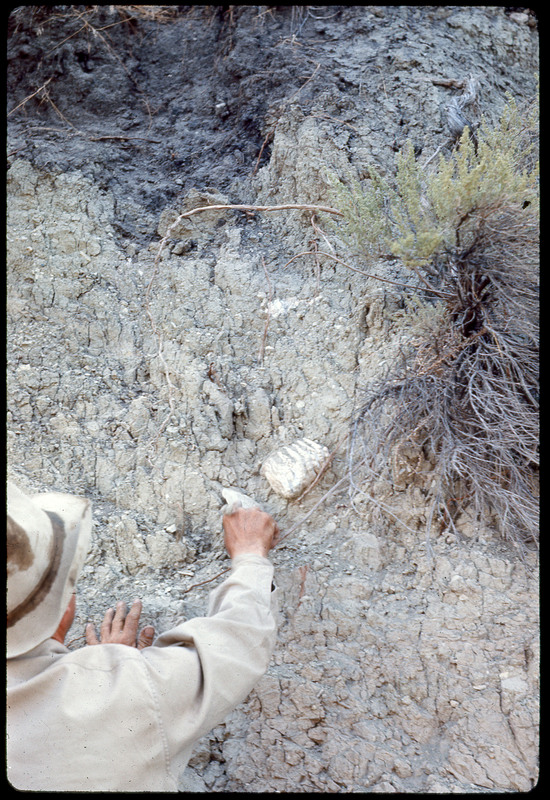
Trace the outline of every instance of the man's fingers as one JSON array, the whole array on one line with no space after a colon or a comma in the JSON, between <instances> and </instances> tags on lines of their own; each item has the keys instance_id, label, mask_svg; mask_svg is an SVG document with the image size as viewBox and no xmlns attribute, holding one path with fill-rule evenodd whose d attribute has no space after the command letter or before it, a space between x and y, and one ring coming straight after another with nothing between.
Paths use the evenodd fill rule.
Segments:
<instances>
[{"instance_id":1,"label":"man's fingers","mask_svg":"<svg viewBox=\"0 0 550 800\"><path fill-rule=\"evenodd\" d=\"M103 620L100 626L100 637L102 641L107 639L111 632L111 627L113 619L115 612L113 608L109 608L106 612L104 616Z\"/></svg>"},{"instance_id":2,"label":"man's fingers","mask_svg":"<svg viewBox=\"0 0 550 800\"><path fill-rule=\"evenodd\" d=\"M147 626L142 629L140 634L137 647L141 650L151 645L153 641L155 633L153 626Z\"/></svg>"},{"instance_id":3,"label":"man's fingers","mask_svg":"<svg viewBox=\"0 0 550 800\"><path fill-rule=\"evenodd\" d=\"M242 501L236 500L231 503L226 505L222 510L224 515L230 515L242 508Z\"/></svg>"},{"instance_id":4,"label":"man's fingers","mask_svg":"<svg viewBox=\"0 0 550 800\"><path fill-rule=\"evenodd\" d=\"M123 644L135 647L142 606L141 600L135 599L126 615L126 602L118 601L115 608L109 608L106 612L100 627L100 641L96 635L94 627L90 622L86 627L86 640L88 644L113 643ZM150 645L154 637L154 629L150 626L146 626L140 635L140 649Z\"/></svg>"},{"instance_id":5,"label":"man's fingers","mask_svg":"<svg viewBox=\"0 0 550 800\"><path fill-rule=\"evenodd\" d=\"M112 632L117 633L123 629L125 621L126 613L126 603L123 601L118 601L116 605L116 610L112 619L111 628Z\"/></svg>"},{"instance_id":6,"label":"man's fingers","mask_svg":"<svg viewBox=\"0 0 550 800\"><path fill-rule=\"evenodd\" d=\"M124 622L124 633L133 638L131 642L135 643L139 621L142 608L142 602L137 598L133 603Z\"/></svg>"}]
</instances>

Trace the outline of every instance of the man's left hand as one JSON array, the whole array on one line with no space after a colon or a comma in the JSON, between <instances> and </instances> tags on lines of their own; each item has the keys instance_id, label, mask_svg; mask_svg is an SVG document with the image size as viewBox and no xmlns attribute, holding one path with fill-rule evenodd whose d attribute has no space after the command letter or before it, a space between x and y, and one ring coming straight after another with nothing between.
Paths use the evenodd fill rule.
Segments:
<instances>
[{"instance_id":1,"label":"man's left hand","mask_svg":"<svg viewBox=\"0 0 550 800\"><path fill-rule=\"evenodd\" d=\"M94 645L110 643L122 644L142 649L151 645L154 638L155 631L152 626L145 626L137 639L137 634L142 607L141 600L135 599L127 615L125 601L119 601L115 609L109 608L100 627L100 639L98 640L93 623L88 623L86 627L86 641L88 645Z\"/></svg>"}]
</instances>

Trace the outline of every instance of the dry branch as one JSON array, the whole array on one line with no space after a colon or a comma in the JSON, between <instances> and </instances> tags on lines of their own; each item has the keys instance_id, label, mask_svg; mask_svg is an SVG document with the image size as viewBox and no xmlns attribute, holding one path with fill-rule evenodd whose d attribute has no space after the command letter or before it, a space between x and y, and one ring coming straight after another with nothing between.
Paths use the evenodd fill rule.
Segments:
<instances>
[{"instance_id":1,"label":"dry branch","mask_svg":"<svg viewBox=\"0 0 550 800\"><path fill-rule=\"evenodd\" d=\"M258 357L258 363L262 365L264 355L268 329L270 320L270 314L269 305L272 300L272 290L265 260L262 255L262 263L268 286L269 293L268 298L268 303L266 320Z\"/></svg>"},{"instance_id":2,"label":"dry branch","mask_svg":"<svg viewBox=\"0 0 550 800\"><path fill-rule=\"evenodd\" d=\"M18 105L8 112L7 116L9 116L27 103L31 99L44 89L52 80L54 76L50 76L46 82L32 93L25 98Z\"/></svg>"},{"instance_id":3,"label":"dry branch","mask_svg":"<svg viewBox=\"0 0 550 800\"><path fill-rule=\"evenodd\" d=\"M341 216L343 216L342 212L335 208L315 205L303 204L286 204L270 206L220 204L200 207L181 213L174 222L171 227L173 230L181 220L202 212L216 210L225 210L229 209L247 212L269 212L289 210L302 210L326 213Z\"/></svg>"}]
</instances>

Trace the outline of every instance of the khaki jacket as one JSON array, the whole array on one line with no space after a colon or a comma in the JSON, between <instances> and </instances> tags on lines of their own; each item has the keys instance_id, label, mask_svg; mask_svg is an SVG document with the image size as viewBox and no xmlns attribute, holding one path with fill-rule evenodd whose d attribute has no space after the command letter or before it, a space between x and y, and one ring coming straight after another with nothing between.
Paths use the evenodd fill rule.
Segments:
<instances>
[{"instance_id":1,"label":"khaki jacket","mask_svg":"<svg viewBox=\"0 0 550 800\"><path fill-rule=\"evenodd\" d=\"M208 616L189 620L160 635L151 646L142 650L119 644L104 644L71 651L51 638L27 653L8 661L8 779L19 790L83 791L178 791L178 778L186 766L196 740L222 721L245 698L267 668L276 638L275 601L276 591L272 592L273 566L265 557L246 555L235 557L229 577L210 594Z\"/></svg>"}]
</instances>

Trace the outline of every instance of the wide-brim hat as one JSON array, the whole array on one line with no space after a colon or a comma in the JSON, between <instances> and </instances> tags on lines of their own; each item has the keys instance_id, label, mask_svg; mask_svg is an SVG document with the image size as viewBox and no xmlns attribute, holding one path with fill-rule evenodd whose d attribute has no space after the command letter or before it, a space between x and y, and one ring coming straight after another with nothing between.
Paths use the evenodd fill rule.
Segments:
<instances>
[{"instance_id":1,"label":"wide-brim hat","mask_svg":"<svg viewBox=\"0 0 550 800\"><path fill-rule=\"evenodd\" d=\"M55 492L27 495L9 481L7 489L7 653L9 659L27 652L54 634L68 605L90 544L92 522L90 501L73 495Z\"/></svg>"}]
</instances>

